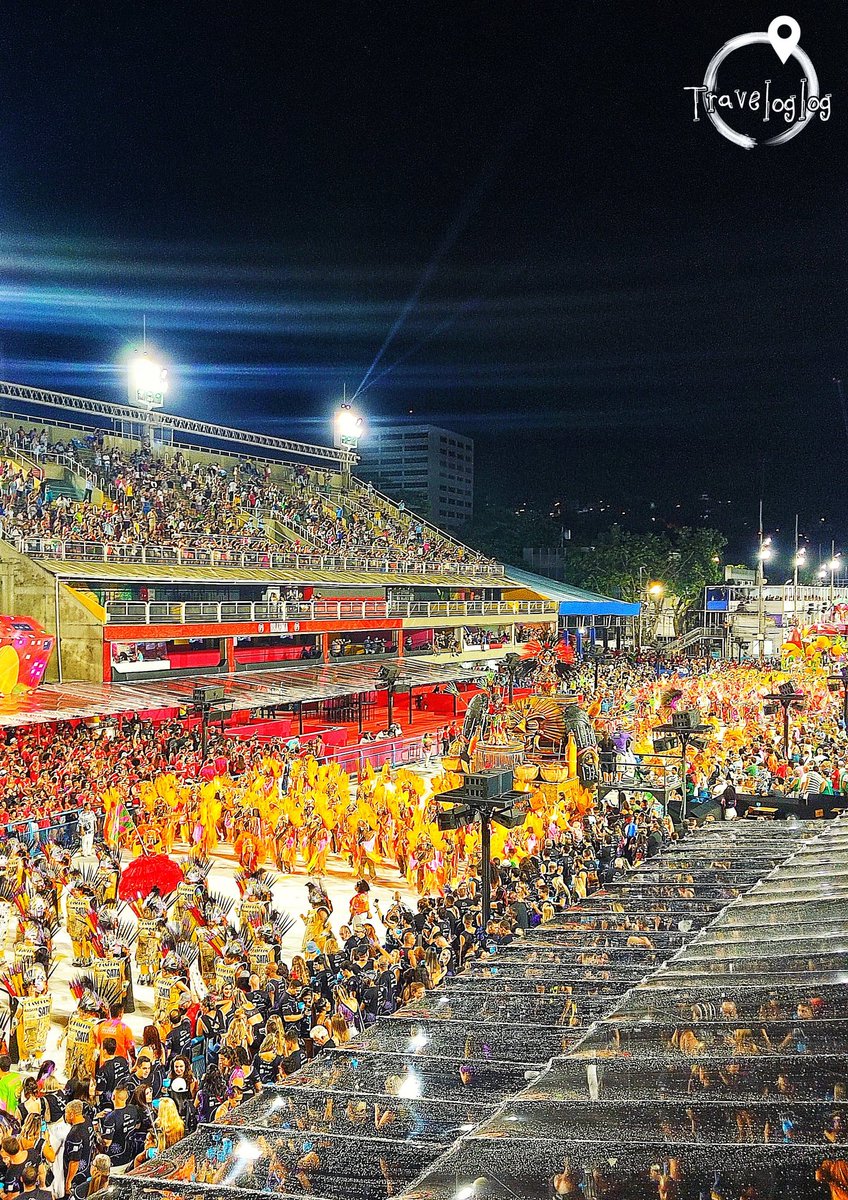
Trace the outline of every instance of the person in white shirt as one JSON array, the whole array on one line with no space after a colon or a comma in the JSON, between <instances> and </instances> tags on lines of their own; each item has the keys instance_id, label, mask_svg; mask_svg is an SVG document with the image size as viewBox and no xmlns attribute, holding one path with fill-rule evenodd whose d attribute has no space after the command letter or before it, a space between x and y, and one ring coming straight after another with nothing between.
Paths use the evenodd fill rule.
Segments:
<instances>
[{"instance_id":1,"label":"person in white shirt","mask_svg":"<svg viewBox=\"0 0 848 1200\"><path fill-rule=\"evenodd\" d=\"M89 802L85 802L83 809L78 818L78 828L81 840L81 854L85 857L93 855L94 837L96 825L96 819Z\"/></svg>"}]
</instances>

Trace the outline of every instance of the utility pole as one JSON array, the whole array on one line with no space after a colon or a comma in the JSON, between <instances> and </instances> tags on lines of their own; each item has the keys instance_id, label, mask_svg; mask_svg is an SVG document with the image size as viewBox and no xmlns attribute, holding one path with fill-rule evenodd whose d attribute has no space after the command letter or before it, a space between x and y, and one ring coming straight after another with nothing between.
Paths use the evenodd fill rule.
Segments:
<instances>
[{"instance_id":1,"label":"utility pole","mask_svg":"<svg viewBox=\"0 0 848 1200\"><path fill-rule=\"evenodd\" d=\"M765 627L764 598L764 542L763 519L763 502L762 497L759 502L758 547L758 570L757 574L758 592L758 656L761 661L764 655Z\"/></svg>"},{"instance_id":2,"label":"utility pole","mask_svg":"<svg viewBox=\"0 0 848 1200\"><path fill-rule=\"evenodd\" d=\"M796 512L795 517L794 544L793 575L793 618L797 613L798 574L799 568L799 518Z\"/></svg>"}]
</instances>

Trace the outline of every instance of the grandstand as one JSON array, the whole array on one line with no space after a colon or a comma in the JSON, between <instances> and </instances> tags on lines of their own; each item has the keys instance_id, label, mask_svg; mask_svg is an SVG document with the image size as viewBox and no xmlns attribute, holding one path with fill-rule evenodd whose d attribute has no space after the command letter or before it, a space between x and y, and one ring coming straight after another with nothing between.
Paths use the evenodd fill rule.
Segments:
<instances>
[{"instance_id":1,"label":"grandstand","mask_svg":"<svg viewBox=\"0 0 848 1200\"><path fill-rule=\"evenodd\" d=\"M510 572L351 476L356 457L348 450L317 446L93 400L3 383L0 395L0 567L4 612L29 614L57 637L46 681L134 685L316 665L404 659L433 667L478 666L512 651L527 637L557 630L562 598L535 577Z\"/></svg>"}]
</instances>

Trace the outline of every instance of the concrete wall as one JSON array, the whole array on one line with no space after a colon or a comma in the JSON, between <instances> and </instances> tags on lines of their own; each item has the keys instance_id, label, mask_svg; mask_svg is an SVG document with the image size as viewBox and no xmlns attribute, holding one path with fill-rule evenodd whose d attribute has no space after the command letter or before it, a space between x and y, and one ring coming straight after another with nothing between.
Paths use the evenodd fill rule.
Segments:
<instances>
[{"instance_id":1,"label":"concrete wall","mask_svg":"<svg viewBox=\"0 0 848 1200\"><path fill-rule=\"evenodd\" d=\"M7 543L0 541L0 609L4 614L31 616L51 634L57 634L55 577L35 562L22 555ZM62 673L65 680L80 680L101 683L103 676L103 650L102 623L60 582L58 591L59 629L61 640ZM56 682L60 676L58 646L51 656L45 677L46 682Z\"/></svg>"}]
</instances>

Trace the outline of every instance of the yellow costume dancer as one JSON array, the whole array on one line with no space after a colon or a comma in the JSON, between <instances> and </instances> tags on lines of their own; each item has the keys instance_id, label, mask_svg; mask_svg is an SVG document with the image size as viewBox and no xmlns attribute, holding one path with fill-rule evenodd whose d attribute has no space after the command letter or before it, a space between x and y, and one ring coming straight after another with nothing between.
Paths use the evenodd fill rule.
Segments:
<instances>
[{"instance_id":1,"label":"yellow costume dancer","mask_svg":"<svg viewBox=\"0 0 848 1200\"><path fill-rule=\"evenodd\" d=\"M72 946L75 965L88 965L91 960L92 954L90 914L93 897L90 888L78 881L73 883L66 899L67 927Z\"/></svg>"},{"instance_id":2,"label":"yellow costume dancer","mask_svg":"<svg viewBox=\"0 0 848 1200\"><path fill-rule=\"evenodd\" d=\"M260 930L254 938L249 948L248 960L251 974L257 975L261 986L265 983L267 975L267 968L274 955L274 949L272 944L265 940Z\"/></svg>"},{"instance_id":3,"label":"yellow costume dancer","mask_svg":"<svg viewBox=\"0 0 848 1200\"><path fill-rule=\"evenodd\" d=\"M140 983L145 984L150 982L154 976L161 960L161 922L156 918L140 917L138 921L135 951Z\"/></svg>"},{"instance_id":4,"label":"yellow costume dancer","mask_svg":"<svg viewBox=\"0 0 848 1200\"><path fill-rule=\"evenodd\" d=\"M26 987L26 994L18 999L18 1005L13 1022L13 1030L17 1037L20 1064L25 1069L33 1069L45 1056L52 1015L52 1001L47 989L47 980L42 968L30 973L33 977Z\"/></svg>"},{"instance_id":5,"label":"yellow costume dancer","mask_svg":"<svg viewBox=\"0 0 848 1200\"><path fill-rule=\"evenodd\" d=\"M154 1023L159 1024L173 1011L179 1010L181 998L191 995L190 990L181 977L182 964L175 954L169 953L162 962L162 969L156 976L153 983L154 995L154 1006L153 1015Z\"/></svg>"},{"instance_id":6,"label":"yellow costume dancer","mask_svg":"<svg viewBox=\"0 0 848 1200\"><path fill-rule=\"evenodd\" d=\"M68 1079L75 1075L85 1079L93 1077L96 1066L97 1049L96 1034L98 1023L98 999L88 990L80 998L79 1007L71 1016L63 1036L66 1045L65 1074Z\"/></svg>"},{"instance_id":7,"label":"yellow costume dancer","mask_svg":"<svg viewBox=\"0 0 848 1200\"><path fill-rule=\"evenodd\" d=\"M115 1003L123 1004L127 988L127 979L124 958L115 954L94 958L91 965L91 976L97 992L102 995L115 996Z\"/></svg>"}]
</instances>

